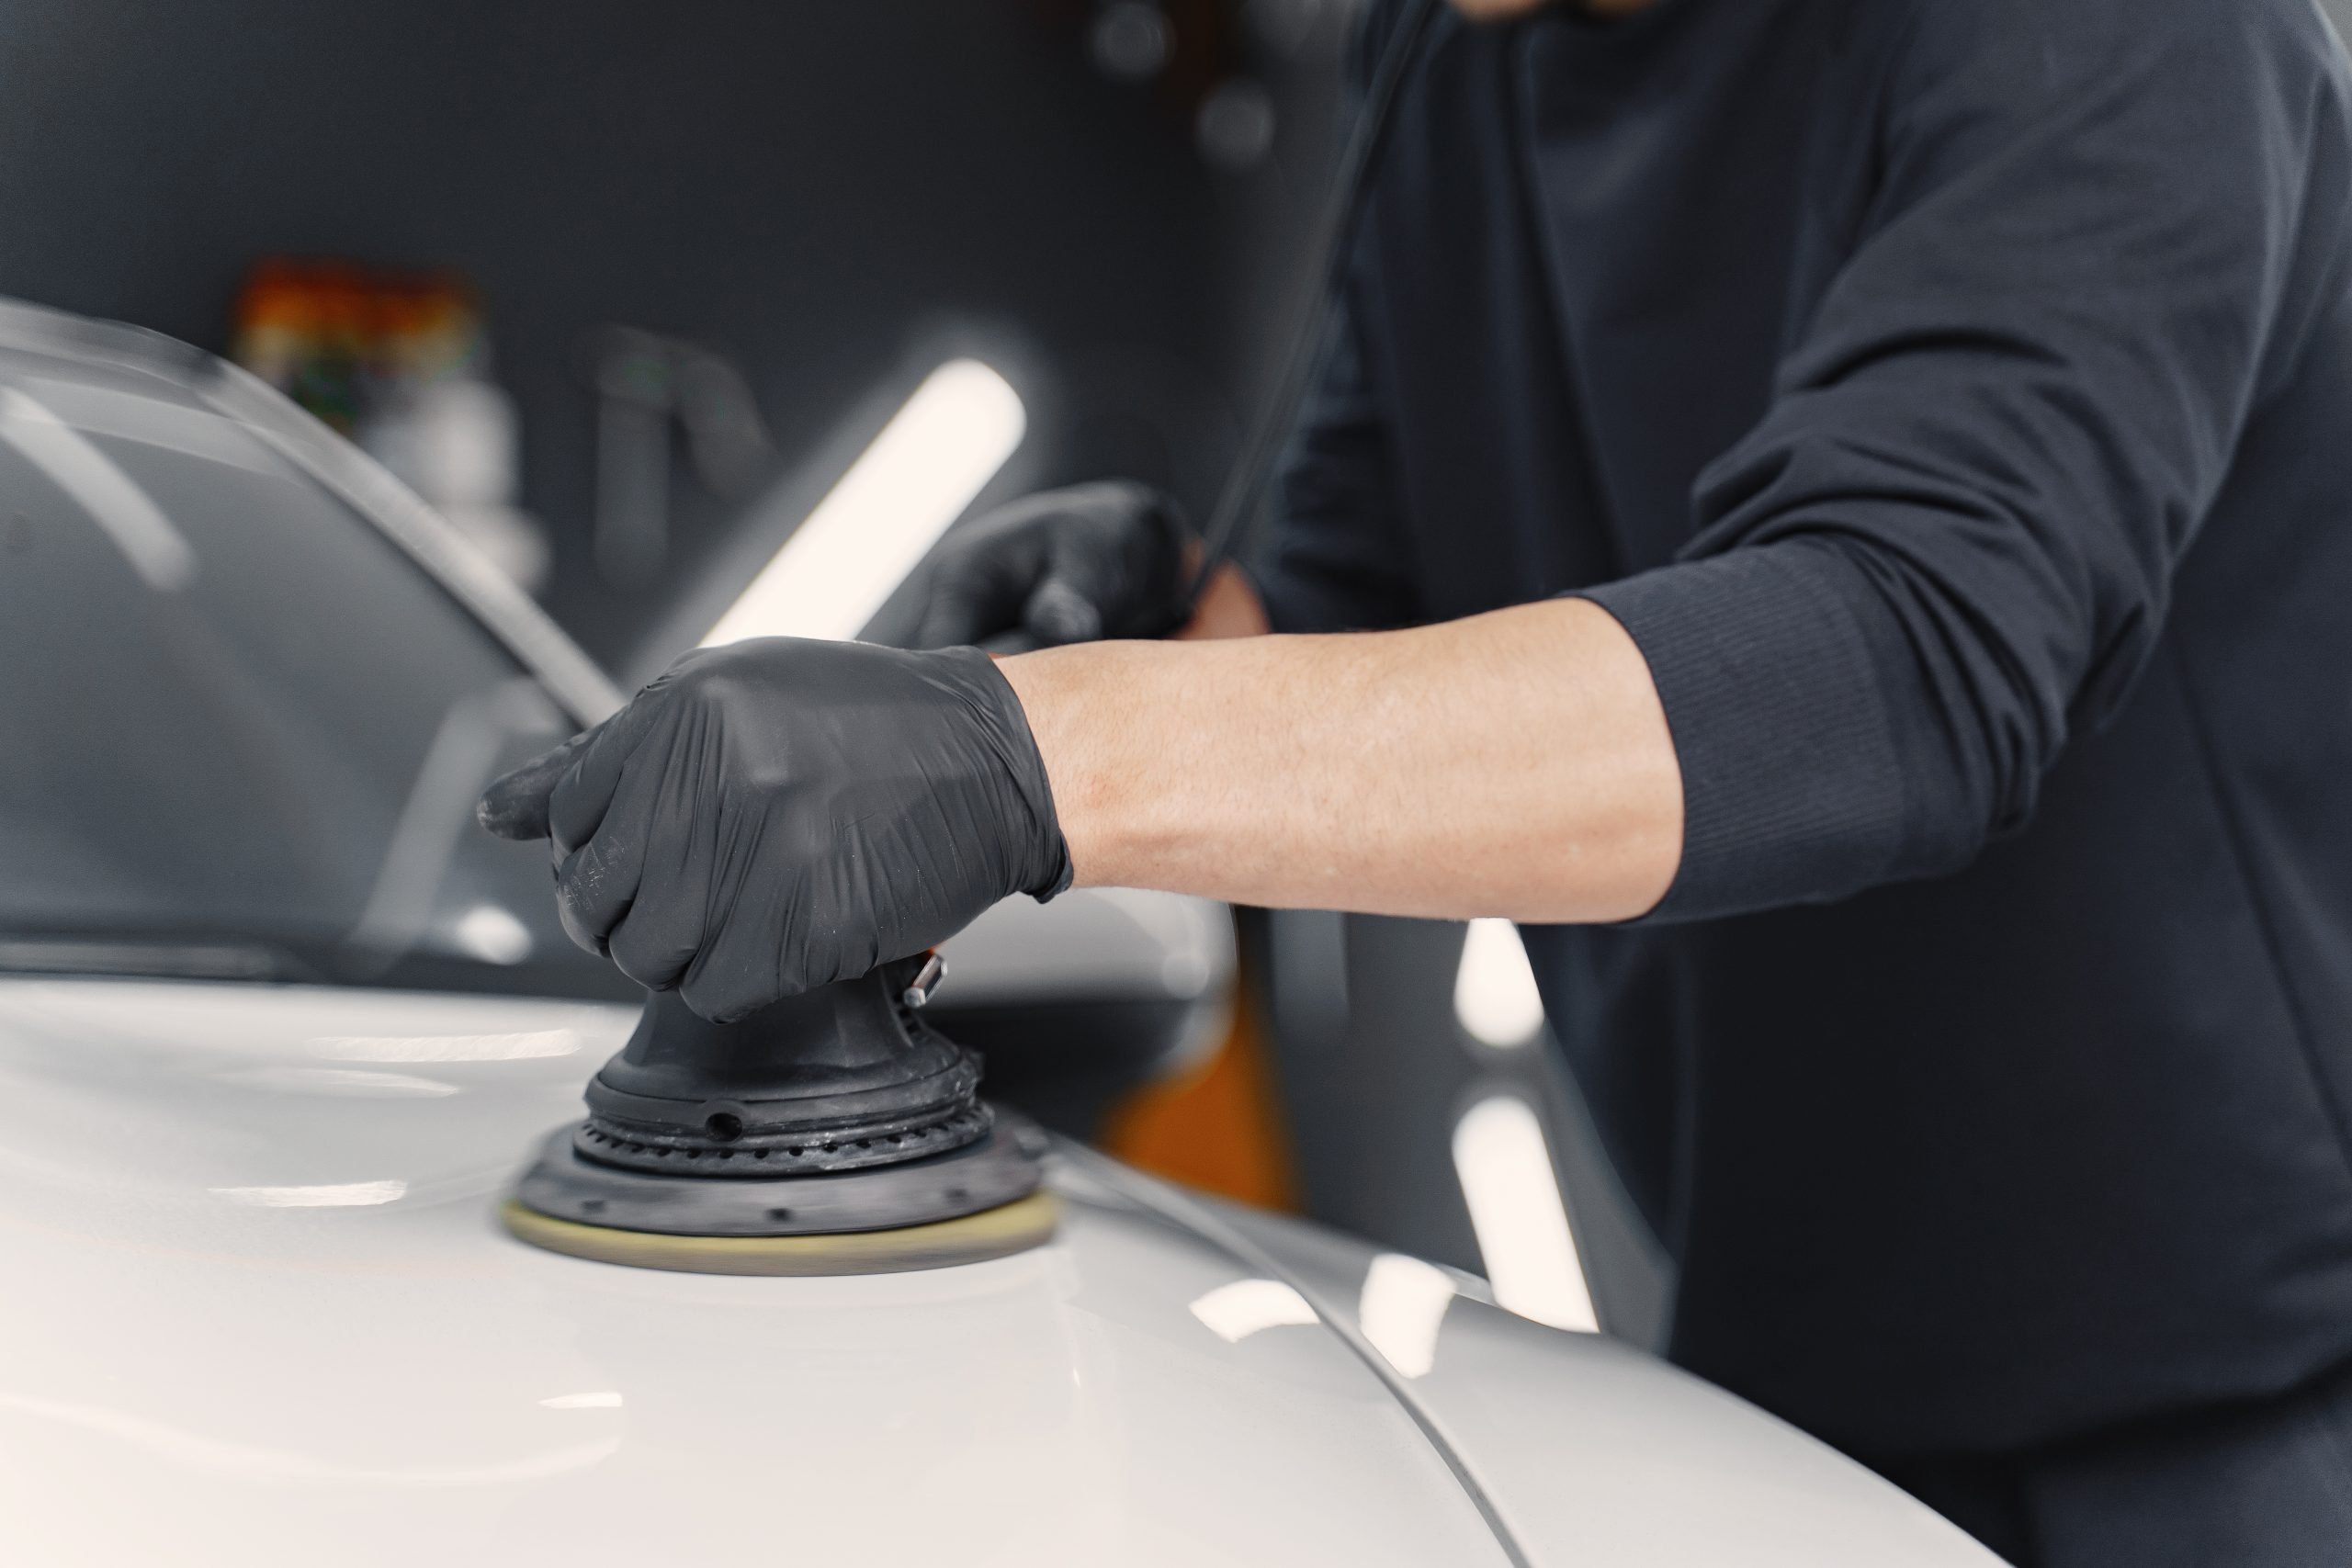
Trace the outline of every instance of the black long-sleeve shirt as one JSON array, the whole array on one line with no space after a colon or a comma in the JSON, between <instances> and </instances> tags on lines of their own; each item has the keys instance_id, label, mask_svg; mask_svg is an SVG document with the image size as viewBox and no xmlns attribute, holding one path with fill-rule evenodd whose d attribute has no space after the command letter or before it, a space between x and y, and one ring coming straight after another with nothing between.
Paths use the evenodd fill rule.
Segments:
<instances>
[{"instance_id":1,"label":"black long-sleeve shirt","mask_svg":"<svg viewBox=\"0 0 2352 1568\"><path fill-rule=\"evenodd\" d=\"M1672 1348L1679 1359L1839 1441L1877 1450L2012 1446L2165 1407L2275 1391L2352 1353L2352 141L2342 53L2310 0L1663 0L1615 24L1562 6L1501 28L1441 17L1404 96L1342 302L1340 343L1286 468L1282 524L1258 574L1280 630L1390 626L1579 592L1623 622L1656 677L1685 778L1682 869L1657 912L1626 928L1528 931L1552 1012L1634 1193L1682 1264Z\"/></svg>"}]
</instances>

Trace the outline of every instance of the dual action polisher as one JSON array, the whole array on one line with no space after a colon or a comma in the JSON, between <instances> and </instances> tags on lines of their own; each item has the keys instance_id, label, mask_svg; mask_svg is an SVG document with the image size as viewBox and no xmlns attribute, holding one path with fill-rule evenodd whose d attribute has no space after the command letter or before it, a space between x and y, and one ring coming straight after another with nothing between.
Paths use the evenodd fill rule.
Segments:
<instances>
[{"instance_id":1,"label":"dual action polisher","mask_svg":"<svg viewBox=\"0 0 2352 1568\"><path fill-rule=\"evenodd\" d=\"M920 1011L944 971L928 953L774 1004L733 1023L714 1024L695 1014L673 993L653 993L628 1043L596 1074L585 1091L589 1116L551 1134L503 1207L504 1225L521 1240L563 1254L637 1267L725 1274L840 1275L932 1268L1004 1256L1043 1243L1055 1230L1054 1203L1041 1189L1044 1134L978 1099L979 1058L924 1024Z\"/></svg>"}]
</instances>

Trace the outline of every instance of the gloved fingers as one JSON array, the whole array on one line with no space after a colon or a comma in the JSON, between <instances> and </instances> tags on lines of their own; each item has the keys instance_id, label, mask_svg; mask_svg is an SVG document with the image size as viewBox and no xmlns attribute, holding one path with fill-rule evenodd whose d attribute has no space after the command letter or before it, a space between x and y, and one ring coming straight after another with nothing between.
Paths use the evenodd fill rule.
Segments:
<instances>
[{"instance_id":1,"label":"gloved fingers","mask_svg":"<svg viewBox=\"0 0 2352 1568\"><path fill-rule=\"evenodd\" d=\"M602 727L592 728L491 782L477 804L477 818L481 827L497 837L516 840L540 840L549 837L548 802L557 783Z\"/></svg>"},{"instance_id":2,"label":"gloved fingers","mask_svg":"<svg viewBox=\"0 0 2352 1568\"><path fill-rule=\"evenodd\" d=\"M1139 487L1119 484L1102 487L1119 497L1116 526L1072 528L1052 537L1044 567L1023 606L1022 626L1046 646L1062 645L1114 637L1152 635L1168 628L1182 587L1183 526L1160 500Z\"/></svg>"},{"instance_id":3,"label":"gloved fingers","mask_svg":"<svg viewBox=\"0 0 2352 1568\"><path fill-rule=\"evenodd\" d=\"M1023 603L1020 626L1042 646L1060 646L1100 639L1104 632L1105 619L1100 600L1091 597L1071 576L1057 571L1040 581Z\"/></svg>"},{"instance_id":4,"label":"gloved fingers","mask_svg":"<svg viewBox=\"0 0 2352 1568\"><path fill-rule=\"evenodd\" d=\"M546 812L548 834L554 845L559 862L595 836L634 754L662 705L662 697L650 689L579 740L568 766L560 771L548 795Z\"/></svg>"},{"instance_id":5,"label":"gloved fingers","mask_svg":"<svg viewBox=\"0 0 2352 1568\"><path fill-rule=\"evenodd\" d=\"M555 892L560 919L574 942L590 951L605 955L612 930L628 915L639 892L649 841L664 816L693 816L696 803L692 778L681 779L667 746L640 746L616 765L618 775L591 831L570 839L565 791L571 779L614 748L591 747L555 794L554 840L562 852L557 866Z\"/></svg>"},{"instance_id":6,"label":"gloved fingers","mask_svg":"<svg viewBox=\"0 0 2352 1568\"><path fill-rule=\"evenodd\" d=\"M960 570L943 570L934 580L910 644L924 649L975 645L1018 626L1027 580L1012 577L1002 563L972 562Z\"/></svg>"},{"instance_id":7,"label":"gloved fingers","mask_svg":"<svg viewBox=\"0 0 2352 1568\"><path fill-rule=\"evenodd\" d=\"M608 933L628 914L635 897L639 857L635 847L619 835L600 836L562 857L556 869L556 904L560 923L577 946L600 956L608 956Z\"/></svg>"},{"instance_id":8,"label":"gloved fingers","mask_svg":"<svg viewBox=\"0 0 2352 1568\"><path fill-rule=\"evenodd\" d=\"M1031 497L978 521L952 530L935 548L925 566L926 591L910 645L920 649L972 646L1018 626L1024 602L1040 579L1058 510L1053 497Z\"/></svg>"},{"instance_id":9,"label":"gloved fingers","mask_svg":"<svg viewBox=\"0 0 2352 1568\"><path fill-rule=\"evenodd\" d=\"M632 902L605 936L606 954L626 976L650 989L663 990L675 987L705 942L708 894L717 852L714 826L693 814L674 811L661 814L653 828Z\"/></svg>"},{"instance_id":10,"label":"gloved fingers","mask_svg":"<svg viewBox=\"0 0 2352 1568\"><path fill-rule=\"evenodd\" d=\"M806 975L800 964L806 953L805 926L790 910L795 896L789 876L751 875L737 882L729 907L711 921L711 939L696 953L678 983L678 994L690 1010L711 1022L732 1022L785 996L797 993L831 976Z\"/></svg>"},{"instance_id":11,"label":"gloved fingers","mask_svg":"<svg viewBox=\"0 0 2352 1568\"><path fill-rule=\"evenodd\" d=\"M1138 576L1133 558L1148 549L1154 528L1129 524L1112 529L1091 527L1067 529L1051 539L1042 570L1023 601L1021 625L1046 647L1100 639L1130 615L1138 592L1148 592L1149 584Z\"/></svg>"},{"instance_id":12,"label":"gloved fingers","mask_svg":"<svg viewBox=\"0 0 2352 1568\"><path fill-rule=\"evenodd\" d=\"M684 919L674 906L637 902L610 931L605 953L626 976L651 990L668 990L676 987L700 951L703 935L700 919Z\"/></svg>"}]
</instances>

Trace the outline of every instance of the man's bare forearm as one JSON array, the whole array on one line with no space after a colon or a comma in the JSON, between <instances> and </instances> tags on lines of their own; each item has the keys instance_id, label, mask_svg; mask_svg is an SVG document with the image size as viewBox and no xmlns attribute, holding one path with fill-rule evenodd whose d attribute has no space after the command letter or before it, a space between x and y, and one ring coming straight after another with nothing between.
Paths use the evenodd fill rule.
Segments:
<instances>
[{"instance_id":1,"label":"man's bare forearm","mask_svg":"<svg viewBox=\"0 0 2352 1568\"><path fill-rule=\"evenodd\" d=\"M1039 742L1080 885L1149 886L1256 904L1454 918L1495 915L1543 921L1611 921L1645 913L1664 895L1679 863L1682 791L1671 739L1644 659L1609 614L1585 601L1559 599L1404 632L1164 643L1113 642L1046 650L1002 661Z\"/></svg>"}]
</instances>

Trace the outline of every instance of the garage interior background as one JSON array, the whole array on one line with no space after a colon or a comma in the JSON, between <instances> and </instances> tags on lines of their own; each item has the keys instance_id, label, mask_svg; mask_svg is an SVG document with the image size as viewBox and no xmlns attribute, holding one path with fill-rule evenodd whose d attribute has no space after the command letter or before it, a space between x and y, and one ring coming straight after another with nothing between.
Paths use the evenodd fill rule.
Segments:
<instances>
[{"instance_id":1,"label":"garage interior background","mask_svg":"<svg viewBox=\"0 0 2352 1568\"><path fill-rule=\"evenodd\" d=\"M857 0L853 4L653 6L639 0L214 1L203 6L46 0L0 12L0 294L137 323L225 353L239 288L263 257L330 257L462 276L481 301L497 379L520 412L520 505L545 526L552 562L540 596L567 630L624 679L642 679L707 624L929 371L957 355L985 360L1019 393L1025 432L978 502L1113 472L1154 481L1205 513L1298 288L1304 239L1335 142L1340 64L1356 0ZM1497 1225L1558 1226L1560 1191L1510 1154L1525 1126L1542 1129L1589 1280L1540 1280L1558 1320L1587 1313L1637 1339L1656 1332L1666 1267L1615 1190L1527 998L1515 938L1451 926L1295 913L1246 922L1265 1072L1225 1089L1272 1100L1280 1168L1226 1181L1393 1247L1474 1269L1500 1269ZM755 482L719 493L676 452L636 522L659 548L619 561L597 539L613 516L607 329L618 325L696 345L741 373L769 448ZM1503 1191L1475 1217L1464 1182ZM1219 1177L1163 1149L1177 1175Z\"/></svg>"}]
</instances>

